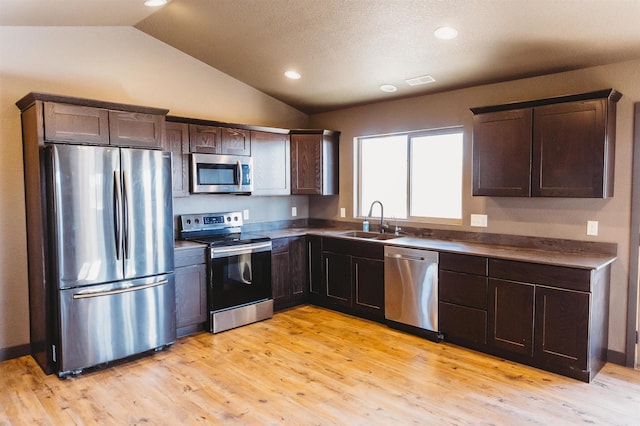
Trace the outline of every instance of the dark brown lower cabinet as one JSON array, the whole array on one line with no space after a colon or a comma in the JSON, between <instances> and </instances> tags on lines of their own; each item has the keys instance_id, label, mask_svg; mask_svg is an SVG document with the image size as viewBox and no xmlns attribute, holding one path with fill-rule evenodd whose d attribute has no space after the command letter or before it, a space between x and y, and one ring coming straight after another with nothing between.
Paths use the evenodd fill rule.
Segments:
<instances>
[{"instance_id":1,"label":"dark brown lower cabinet","mask_svg":"<svg viewBox=\"0 0 640 426\"><path fill-rule=\"evenodd\" d=\"M324 252L323 255L325 276L326 294L326 298L328 303L350 308L352 304L351 265L351 256L344 254L329 252Z\"/></svg>"},{"instance_id":2,"label":"dark brown lower cabinet","mask_svg":"<svg viewBox=\"0 0 640 426\"><path fill-rule=\"evenodd\" d=\"M352 257L353 286L354 294L353 306L354 310L368 316L380 319L384 319L384 279L384 261L375 259L356 257Z\"/></svg>"},{"instance_id":3,"label":"dark brown lower cabinet","mask_svg":"<svg viewBox=\"0 0 640 426\"><path fill-rule=\"evenodd\" d=\"M482 257L449 253L439 253L439 327L446 341L482 350L487 346L487 304L488 298L487 275L487 257Z\"/></svg>"},{"instance_id":4,"label":"dark brown lower cabinet","mask_svg":"<svg viewBox=\"0 0 640 426\"><path fill-rule=\"evenodd\" d=\"M307 284L306 279L307 267L306 256L305 237L292 237L288 238L273 239L272 244L272 285L274 304L274 310L278 311L301 303L305 301L307 297Z\"/></svg>"},{"instance_id":5,"label":"dark brown lower cabinet","mask_svg":"<svg viewBox=\"0 0 640 426\"><path fill-rule=\"evenodd\" d=\"M177 335L180 337L203 330L208 317L207 306L207 274L205 262L205 248L201 247L181 249L175 249L175 266L176 316Z\"/></svg>"},{"instance_id":6,"label":"dark brown lower cabinet","mask_svg":"<svg viewBox=\"0 0 640 426\"><path fill-rule=\"evenodd\" d=\"M323 259L322 256L322 237L310 235L306 237L307 251L307 278L309 297L310 302L323 306L326 304L326 288L324 284Z\"/></svg>"},{"instance_id":7,"label":"dark brown lower cabinet","mask_svg":"<svg viewBox=\"0 0 640 426\"><path fill-rule=\"evenodd\" d=\"M588 382L593 378L606 362L608 337L610 265L594 270L481 257L442 252L440 256L439 287L439 310L440 330L447 341Z\"/></svg>"},{"instance_id":8,"label":"dark brown lower cabinet","mask_svg":"<svg viewBox=\"0 0 640 426\"><path fill-rule=\"evenodd\" d=\"M312 250L316 248L316 255L309 258L311 269L322 269L322 283L318 285L318 276L313 273L309 275L311 279L310 283L311 301L320 305L359 316L379 321L384 321L384 244L363 242L336 238L322 238L321 243L322 252L320 265L317 264L317 249L320 245L317 240L308 247Z\"/></svg>"},{"instance_id":9,"label":"dark brown lower cabinet","mask_svg":"<svg viewBox=\"0 0 640 426\"><path fill-rule=\"evenodd\" d=\"M489 295L490 299L488 308L489 318L488 324L489 330L489 344L494 348L529 357L533 356L534 312L534 299L535 289L534 285L494 279L489 279Z\"/></svg>"},{"instance_id":10,"label":"dark brown lower cabinet","mask_svg":"<svg viewBox=\"0 0 640 426\"><path fill-rule=\"evenodd\" d=\"M579 372L587 372L589 354L588 350L589 310L591 298L589 293L538 286L536 290L535 334L535 350L534 357L540 362L548 366L554 366L562 368L566 366Z\"/></svg>"}]
</instances>

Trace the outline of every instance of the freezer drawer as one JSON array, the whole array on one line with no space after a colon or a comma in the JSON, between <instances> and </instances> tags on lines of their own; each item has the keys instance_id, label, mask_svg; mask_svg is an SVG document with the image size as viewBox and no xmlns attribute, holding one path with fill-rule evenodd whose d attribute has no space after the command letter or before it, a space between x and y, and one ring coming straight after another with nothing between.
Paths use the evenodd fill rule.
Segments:
<instances>
[{"instance_id":1,"label":"freezer drawer","mask_svg":"<svg viewBox=\"0 0 640 426\"><path fill-rule=\"evenodd\" d=\"M122 358L173 343L176 337L175 308L175 286L173 273L152 277L109 284L62 290L59 291L60 317L59 347L54 352L54 361L58 364L59 376L86 368Z\"/></svg>"}]
</instances>

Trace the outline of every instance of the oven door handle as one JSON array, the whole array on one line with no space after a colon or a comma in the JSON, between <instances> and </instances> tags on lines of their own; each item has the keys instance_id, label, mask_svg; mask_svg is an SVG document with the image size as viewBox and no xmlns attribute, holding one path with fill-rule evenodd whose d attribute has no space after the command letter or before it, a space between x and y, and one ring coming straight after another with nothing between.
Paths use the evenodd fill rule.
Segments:
<instances>
[{"instance_id":1,"label":"oven door handle","mask_svg":"<svg viewBox=\"0 0 640 426\"><path fill-rule=\"evenodd\" d=\"M216 247L211 248L211 258L217 258L228 257L236 255L270 251L272 250L272 246L271 241L252 243L234 246Z\"/></svg>"}]
</instances>

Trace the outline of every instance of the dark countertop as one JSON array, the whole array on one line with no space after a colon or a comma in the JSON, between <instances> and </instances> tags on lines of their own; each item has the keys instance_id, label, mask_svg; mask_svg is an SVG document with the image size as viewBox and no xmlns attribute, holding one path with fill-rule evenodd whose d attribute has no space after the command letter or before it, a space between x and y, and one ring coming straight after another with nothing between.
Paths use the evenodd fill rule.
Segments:
<instances>
[{"instance_id":1,"label":"dark countertop","mask_svg":"<svg viewBox=\"0 0 640 426\"><path fill-rule=\"evenodd\" d=\"M583 269L600 269L612 263L617 259L616 255L582 252L561 251L550 249L546 250L497 245L463 241L445 240L406 236L385 240L358 238L340 235L350 230L335 228L289 228L270 231L261 231L260 234L268 236L272 239L311 235L340 238L362 241L367 241L380 244L421 249L472 255L543 264Z\"/></svg>"}]
</instances>

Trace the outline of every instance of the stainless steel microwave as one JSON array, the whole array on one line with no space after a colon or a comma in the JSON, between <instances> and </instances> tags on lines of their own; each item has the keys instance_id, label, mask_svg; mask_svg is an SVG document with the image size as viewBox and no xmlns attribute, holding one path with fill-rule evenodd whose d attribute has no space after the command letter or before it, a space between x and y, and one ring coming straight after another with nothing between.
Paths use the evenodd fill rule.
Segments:
<instances>
[{"instance_id":1,"label":"stainless steel microwave","mask_svg":"<svg viewBox=\"0 0 640 426\"><path fill-rule=\"evenodd\" d=\"M252 192L253 188L253 181L252 158L248 156L220 155L216 154L201 154L195 153L191 155L191 193L241 193L248 194Z\"/></svg>"}]
</instances>

